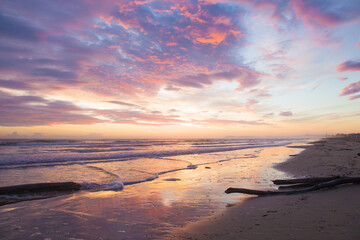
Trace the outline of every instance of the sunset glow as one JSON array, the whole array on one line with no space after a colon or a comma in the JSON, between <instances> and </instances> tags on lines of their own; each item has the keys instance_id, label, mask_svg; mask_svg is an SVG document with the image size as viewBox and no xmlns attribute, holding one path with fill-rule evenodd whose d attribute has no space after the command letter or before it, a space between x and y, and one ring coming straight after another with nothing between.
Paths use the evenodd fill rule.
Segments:
<instances>
[{"instance_id":1,"label":"sunset glow","mask_svg":"<svg viewBox=\"0 0 360 240\"><path fill-rule=\"evenodd\" d=\"M292 136L310 134L328 134L360 132L360 3L356 0L335 1L305 0L227 0L102 0L55 1L33 0L0 0L0 138L207 138L233 136Z\"/></svg>"}]
</instances>

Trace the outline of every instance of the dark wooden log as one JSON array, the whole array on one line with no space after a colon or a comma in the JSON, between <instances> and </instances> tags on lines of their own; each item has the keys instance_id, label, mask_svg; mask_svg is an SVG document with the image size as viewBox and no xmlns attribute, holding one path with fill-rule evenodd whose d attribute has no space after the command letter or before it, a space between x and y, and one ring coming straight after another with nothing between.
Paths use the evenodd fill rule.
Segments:
<instances>
[{"instance_id":1,"label":"dark wooden log","mask_svg":"<svg viewBox=\"0 0 360 240\"><path fill-rule=\"evenodd\" d=\"M337 185L346 184L360 184L360 177L341 177L343 178L336 179L329 181L320 183L314 186L315 188L319 189L323 188L332 187Z\"/></svg>"},{"instance_id":2,"label":"dark wooden log","mask_svg":"<svg viewBox=\"0 0 360 240\"><path fill-rule=\"evenodd\" d=\"M339 185L348 184L360 184L360 177L342 177L344 178L340 178L325 182L323 182L319 183L307 188L298 190L287 190L282 191L280 190L274 191L270 190L268 191L256 190L240 188L229 188L224 192L228 194L231 193L241 193L255 195L261 196L270 195L285 195L301 193L319 190L321 189L334 187Z\"/></svg>"},{"instance_id":3,"label":"dark wooden log","mask_svg":"<svg viewBox=\"0 0 360 240\"><path fill-rule=\"evenodd\" d=\"M293 189L306 188L311 187L315 185L315 183L300 183L298 184L286 185L282 185L277 188L279 189L283 189L281 190L288 189Z\"/></svg>"},{"instance_id":4,"label":"dark wooden log","mask_svg":"<svg viewBox=\"0 0 360 240\"><path fill-rule=\"evenodd\" d=\"M75 191L80 190L81 186L82 185L77 183L71 182L59 182L55 183L41 183L29 184L10 186L4 187L0 187L0 195L25 194L23 193L34 193L47 192L58 191L62 192L69 191Z\"/></svg>"},{"instance_id":5,"label":"dark wooden log","mask_svg":"<svg viewBox=\"0 0 360 240\"><path fill-rule=\"evenodd\" d=\"M317 183L330 181L332 180L341 178L341 176L333 176L331 177L317 177L307 178L289 179L283 179L273 180L272 182L277 185L293 184L304 183Z\"/></svg>"},{"instance_id":6,"label":"dark wooden log","mask_svg":"<svg viewBox=\"0 0 360 240\"><path fill-rule=\"evenodd\" d=\"M278 193L279 191L276 192L272 191L267 191L257 190L242 188L229 188L224 192L228 194L233 193L242 193L246 194L262 196L267 195L273 195L274 193Z\"/></svg>"}]
</instances>

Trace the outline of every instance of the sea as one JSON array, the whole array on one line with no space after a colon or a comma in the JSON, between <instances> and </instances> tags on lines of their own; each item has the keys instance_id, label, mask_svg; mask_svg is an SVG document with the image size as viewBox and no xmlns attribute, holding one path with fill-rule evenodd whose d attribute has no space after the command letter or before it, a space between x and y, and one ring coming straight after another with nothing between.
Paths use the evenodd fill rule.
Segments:
<instances>
[{"instance_id":1,"label":"sea","mask_svg":"<svg viewBox=\"0 0 360 240\"><path fill-rule=\"evenodd\" d=\"M81 185L81 191L64 195L60 193L43 194L0 195L0 200L17 203L0 206L0 238L5 239L31 238L42 239L159 239L170 233L172 229L184 226L188 223L213 214L239 202L244 196L224 194L227 187L241 187L264 188L272 187L271 179L285 177L285 174L271 167L275 164L284 161L291 155L296 155L302 149L285 147L294 144L304 143L309 139L279 138L259 138L243 139L225 138L223 139L196 139L156 140L152 139L60 140L0 140L0 187L28 184L43 183L74 182ZM57 231L53 229L51 224L58 224Z\"/></svg>"}]
</instances>

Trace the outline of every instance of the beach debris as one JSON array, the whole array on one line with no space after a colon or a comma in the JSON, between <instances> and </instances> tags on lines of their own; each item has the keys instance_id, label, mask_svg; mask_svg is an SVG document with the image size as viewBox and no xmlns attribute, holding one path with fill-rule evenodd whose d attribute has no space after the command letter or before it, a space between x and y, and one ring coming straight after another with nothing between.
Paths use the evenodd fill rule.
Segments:
<instances>
[{"instance_id":1,"label":"beach debris","mask_svg":"<svg viewBox=\"0 0 360 240\"><path fill-rule=\"evenodd\" d=\"M211 167L207 166L206 165L205 169L211 169Z\"/></svg>"},{"instance_id":2,"label":"beach debris","mask_svg":"<svg viewBox=\"0 0 360 240\"><path fill-rule=\"evenodd\" d=\"M82 185L74 182L57 182L55 183L41 183L29 184L10 186L4 187L0 187L0 195L20 194L27 193L38 193L42 192L59 191L75 191L80 190L81 186Z\"/></svg>"},{"instance_id":3,"label":"beach debris","mask_svg":"<svg viewBox=\"0 0 360 240\"><path fill-rule=\"evenodd\" d=\"M331 188L339 185L350 184L360 184L360 177L345 177L335 176L331 177L309 178L292 179L278 180L273 180L274 184L278 185L289 184L293 184L285 187L288 188L302 188L297 190L257 190L242 188L229 188L224 192L228 194L233 193L242 193L246 194L262 196L271 195L287 195L307 192L314 191L327 188ZM284 189L284 187L281 188Z\"/></svg>"},{"instance_id":4,"label":"beach debris","mask_svg":"<svg viewBox=\"0 0 360 240\"><path fill-rule=\"evenodd\" d=\"M306 178L288 179L281 179L273 180L272 182L277 185L294 184L311 184L323 182L330 181L336 179L341 178L341 176L332 176L330 177L316 177Z\"/></svg>"},{"instance_id":5,"label":"beach debris","mask_svg":"<svg viewBox=\"0 0 360 240\"><path fill-rule=\"evenodd\" d=\"M64 194L69 194L73 192L81 189L81 184L76 183L72 182L57 182L55 183L40 183L19 185L3 187L0 187L0 206L14 203L24 201L28 201L32 200L43 199L58 196Z\"/></svg>"}]
</instances>

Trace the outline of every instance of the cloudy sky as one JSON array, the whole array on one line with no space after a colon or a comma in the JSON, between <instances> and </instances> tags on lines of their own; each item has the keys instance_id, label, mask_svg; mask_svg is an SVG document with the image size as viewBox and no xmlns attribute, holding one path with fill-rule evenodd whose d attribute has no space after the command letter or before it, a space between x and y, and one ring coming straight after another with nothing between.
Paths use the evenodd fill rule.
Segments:
<instances>
[{"instance_id":1,"label":"cloudy sky","mask_svg":"<svg viewBox=\"0 0 360 240\"><path fill-rule=\"evenodd\" d=\"M113 138L185 137L270 136L360 132L360 2L356 0L189 0L61 0L0 0L0 137L6 135L59 137L86 136L101 136Z\"/></svg>"}]
</instances>

